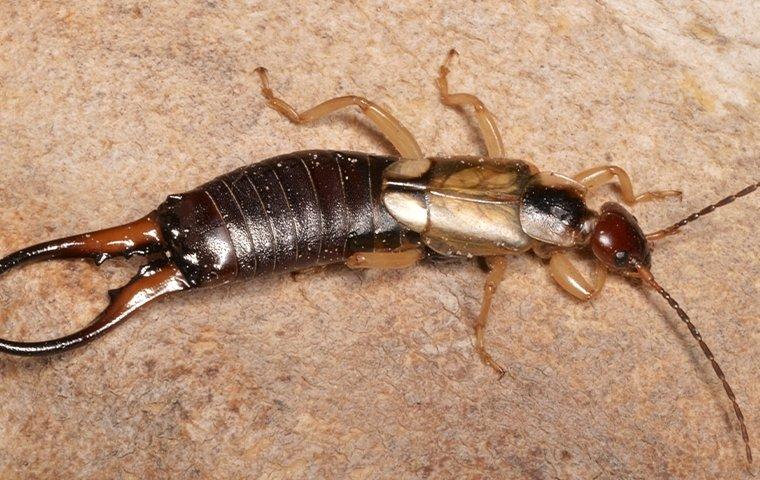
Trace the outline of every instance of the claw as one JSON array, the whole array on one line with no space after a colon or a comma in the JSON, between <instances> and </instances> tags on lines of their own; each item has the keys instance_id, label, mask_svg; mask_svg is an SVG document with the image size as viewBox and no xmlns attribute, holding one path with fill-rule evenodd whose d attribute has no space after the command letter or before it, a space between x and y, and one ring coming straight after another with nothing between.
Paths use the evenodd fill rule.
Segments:
<instances>
[{"instance_id":1,"label":"claw","mask_svg":"<svg viewBox=\"0 0 760 480\"><path fill-rule=\"evenodd\" d=\"M170 260L163 258L143 266L135 277L122 288L108 291L110 303L90 324L73 334L51 340L32 342L22 342L0 339L0 352L26 356L41 355L65 351L83 344L113 328L138 308L165 294L190 288L182 273ZM116 227L46 242L23 249L0 260L0 274L22 264L45 260L67 258L93 258L98 265L115 256L130 256L134 254L145 254L163 251L166 247L162 240L159 227L155 221L155 212L137 221Z\"/></svg>"},{"instance_id":2,"label":"claw","mask_svg":"<svg viewBox=\"0 0 760 480\"><path fill-rule=\"evenodd\" d=\"M98 265L115 256L126 256L137 253L142 254L155 253L164 249L159 227L155 219L155 212L134 222L111 228L63 238L42 243L17 251L0 260L0 274L21 264L53 259L74 258L92 258Z\"/></svg>"},{"instance_id":3,"label":"claw","mask_svg":"<svg viewBox=\"0 0 760 480\"><path fill-rule=\"evenodd\" d=\"M35 342L20 342L0 339L0 352L17 355L28 356L35 356L61 352L81 345L101 335L114 327L140 307L165 294L183 290L189 287L180 271L165 258L152 263L142 270L127 284L122 288L109 291L111 301L104 311L100 314L87 326L75 333L55 339Z\"/></svg>"}]
</instances>

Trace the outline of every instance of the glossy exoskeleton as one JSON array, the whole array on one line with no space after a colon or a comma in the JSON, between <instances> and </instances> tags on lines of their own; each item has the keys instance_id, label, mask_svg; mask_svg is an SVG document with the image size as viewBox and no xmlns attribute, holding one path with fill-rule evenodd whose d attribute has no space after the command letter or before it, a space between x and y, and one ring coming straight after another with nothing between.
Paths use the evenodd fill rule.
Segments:
<instances>
[{"instance_id":1,"label":"glossy exoskeleton","mask_svg":"<svg viewBox=\"0 0 760 480\"><path fill-rule=\"evenodd\" d=\"M59 258L93 258L99 263L114 256L149 255L154 257L126 286L111 292L111 303L93 322L75 334L47 341L21 342L0 339L0 352L21 355L50 354L76 347L111 329L139 307L167 293L215 285L281 272L292 272L342 262L352 268L402 268L429 258L483 258L489 267L480 314L474 323L477 354L502 376L505 370L486 351L484 333L492 296L504 275L507 256L531 251L548 261L551 275L562 288L580 300L589 300L602 289L608 272L637 277L660 293L685 323L715 370L735 410L749 462L752 456L743 415L722 370L688 316L652 276L649 242L673 233L682 226L758 188L758 182L666 228L645 236L636 219L618 203L605 203L598 212L587 207L586 196L599 185L615 181L626 204L680 195L679 191L656 191L635 195L628 175L619 167L607 165L588 169L571 178L541 170L527 161L506 159L494 118L477 97L469 94L449 94L446 76L453 50L440 70L437 81L443 103L452 106L474 106L489 156L425 158L411 133L385 109L361 97L349 96L332 99L300 114L270 90L265 69L259 69L263 93L270 106L296 123L311 122L345 106L357 106L383 133L399 152L399 156L382 156L363 153L315 150L282 155L235 170L188 192L170 196L156 210L130 224L43 243L15 252L0 260L0 274L22 263ZM570 251L587 252L596 262L595 276L589 280L568 260Z\"/></svg>"}]
</instances>

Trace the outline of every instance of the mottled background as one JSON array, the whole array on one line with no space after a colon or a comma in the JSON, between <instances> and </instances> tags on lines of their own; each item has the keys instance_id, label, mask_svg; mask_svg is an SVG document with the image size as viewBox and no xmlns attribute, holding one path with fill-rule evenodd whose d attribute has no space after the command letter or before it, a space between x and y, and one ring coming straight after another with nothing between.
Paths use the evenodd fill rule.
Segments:
<instances>
[{"instance_id":1,"label":"mottled background","mask_svg":"<svg viewBox=\"0 0 760 480\"><path fill-rule=\"evenodd\" d=\"M252 71L260 64L269 67L275 89L299 108L336 95L362 94L388 107L408 125L427 154L484 153L472 118L440 105L432 78L449 47L462 53L450 79L455 90L477 92L498 117L510 156L531 158L539 167L569 174L611 161L629 170L638 189L683 188L685 199L637 206L634 211L648 229L658 228L757 179L760 154L760 14L753 2L686 1L458 2L91 2L1 2L0 13L0 254L36 241L130 221L150 210L169 193L186 190L228 170L280 153L309 148L357 149L390 154L390 146L355 112L342 113L311 127L296 127L265 107ZM430 265L394 272L352 272L339 267L294 280L287 276L167 298L137 314L116 331L78 351L45 359L0 358L0 477L5 478L673 478L749 478L735 419L718 381L683 325L660 298L616 277L593 303L577 302L554 286L542 261L526 255L510 261L510 275L497 296L488 335L493 355L509 369L501 381L474 356L470 323L479 306L483 274L474 264ZM736 389L756 450L760 452L760 312L757 214L760 194L730 206L655 247L653 272L694 317ZM102 266L67 261L30 267L0 279L0 335L16 339L41 339L77 329L105 305L105 289L125 283L141 261L137 259ZM603 188L595 202L614 197L613 189Z\"/></svg>"}]
</instances>

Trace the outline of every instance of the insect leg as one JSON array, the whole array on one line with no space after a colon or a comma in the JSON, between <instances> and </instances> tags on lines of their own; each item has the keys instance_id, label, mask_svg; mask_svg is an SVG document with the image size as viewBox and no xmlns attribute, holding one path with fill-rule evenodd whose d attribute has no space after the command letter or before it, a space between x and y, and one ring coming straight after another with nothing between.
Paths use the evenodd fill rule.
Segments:
<instances>
[{"instance_id":1,"label":"insect leg","mask_svg":"<svg viewBox=\"0 0 760 480\"><path fill-rule=\"evenodd\" d=\"M484 293L482 302L480 312L474 324L475 336L475 349L483 363L494 369L501 379L507 371L494 360L485 347L485 330L492 301L493 296L504 277L506 266L506 257L487 257L486 262L489 268L489 272L484 285Z\"/></svg>"},{"instance_id":2,"label":"insect leg","mask_svg":"<svg viewBox=\"0 0 760 480\"><path fill-rule=\"evenodd\" d=\"M275 96L269 85L267 69L260 67L255 70L259 74L262 84L261 93L267 100L269 106L296 124L301 124L315 121L335 111L351 106L357 106L365 116L366 115L392 144L402 157L410 159L419 159L423 158L422 152L414 137L406 127L388 111L376 104L362 97L352 95L334 98L321 103L310 109L300 113L282 99Z\"/></svg>"},{"instance_id":3,"label":"insect leg","mask_svg":"<svg viewBox=\"0 0 760 480\"><path fill-rule=\"evenodd\" d=\"M348 258L346 264L349 268L356 269L399 269L409 267L418 262L423 256L423 252L417 248L391 252L363 252L357 253Z\"/></svg>"},{"instance_id":4,"label":"insect leg","mask_svg":"<svg viewBox=\"0 0 760 480\"><path fill-rule=\"evenodd\" d=\"M474 107L476 117L480 127L481 133L485 142L488 156L492 158L504 158L504 153L503 142L496 123L496 119L485 106L482 101L472 94L464 93L459 93L449 94L447 76L450 71L449 66L451 60L459 54L454 48L449 52L444 62L439 68L439 74L436 81L439 90L442 103L447 106L456 107L470 106Z\"/></svg>"},{"instance_id":5,"label":"insect leg","mask_svg":"<svg viewBox=\"0 0 760 480\"><path fill-rule=\"evenodd\" d=\"M550 262L550 273L553 279L566 291L580 300L589 300L599 293L603 287L607 276L607 271L601 264L597 264L595 275L593 282L585 278L575 267L570 261L566 254L561 252L557 252L552 255Z\"/></svg>"},{"instance_id":6,"label":"insect leg","mask_svg":"<svg viewBox=\"0 0 760 480\"><path fill-rule=\"evenodd\" d=\"M591 190L616 179L623 199L628 204L633 204L639 202L665 198L670 197L682 197L682 192L678 190L651 191L643 193L639 195L634 194L631 180L627 173L621 168L617 166L600 166L585 170L575 175L574 179Z\"/></svg>"},{"instance_id":7,"label":"insect leg","mask_svg":"<svg viewBox=\"0 0 760 480\"><path fill-rule=\"evenodd\" d=\"M293 281L298 282L309 277L323 272L327 267L326 265L321 265L319 266L311 267L301 270L294 271L290 274Z\"/></svg>"}]
</instances>

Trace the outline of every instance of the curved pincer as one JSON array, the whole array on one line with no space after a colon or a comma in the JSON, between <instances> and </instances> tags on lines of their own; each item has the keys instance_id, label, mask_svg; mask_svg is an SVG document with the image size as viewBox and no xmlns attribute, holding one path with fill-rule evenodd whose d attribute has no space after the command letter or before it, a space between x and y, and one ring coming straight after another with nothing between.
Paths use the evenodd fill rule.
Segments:
<instances>
[{"instance_id":1,"label":"curved pincer","mask_svg":"<svg viewBox=\"0 0 760 480\"><path fill-rule=\"evenodd\" d=\"M50 340L31 342L12 341L0 338L0 353L29 356L50 354L65 351L83 344L101 335L114 327L140 307L163 295L189 288L184 276L174 263L167 258L161 258L141 267L137 275L121 288L109 291L110 303L91 323L73 334ZM22 264L53 259L72 258L92 258L99 264L111 257L162 252L166 250L154 213L134 222L120 226L42 243L17 251L0 260L0 274Z\"/></svg>"}]
</instances>

